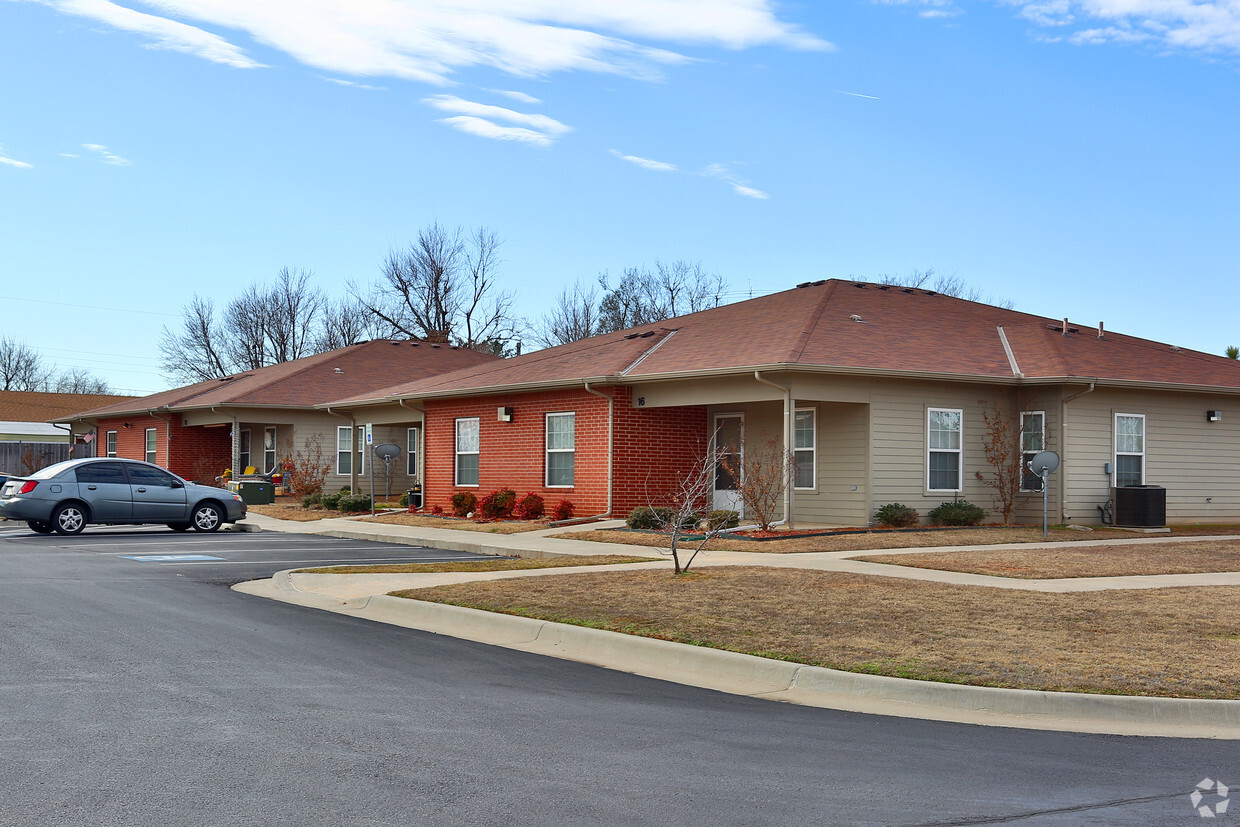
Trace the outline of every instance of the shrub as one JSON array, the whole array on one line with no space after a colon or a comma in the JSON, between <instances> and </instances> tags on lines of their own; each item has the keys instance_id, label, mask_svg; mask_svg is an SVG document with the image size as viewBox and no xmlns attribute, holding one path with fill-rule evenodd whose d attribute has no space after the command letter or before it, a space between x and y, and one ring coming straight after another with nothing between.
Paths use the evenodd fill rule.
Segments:
<instances>
[{"instance_id":1,"label":"shrub","mask_svg":"<svg viewBox=\"0 0 1240 827\"><path fill-rule=\"evenodd\" d=\"M311 508L322 503L323 496L321 492L316 492L302 497L301 504L303 508Z\"/></svg>"},{"instance_id":2,"label":"shrub","mask_svg":"<svg viewBox=\"0 0 1240 827\"><path fill-rule=\"evenodd\" d=\"M919 515L916 510L901 503L889 503L882 506L874 513L873 520L876 525L894 528L906 528L916 526L919 520Z\"/></svg>"},{"instance_id":3,"label":"shrub","mask_svg":"<svg viewBox=\"0 0 1240 827\"><path fill-rule=\"evenodd\" d=\"M404 493L406 494L402 494L398 501L398 505L404 508L408 508L409 502L408 492Z\"/></svg>"},{"instance_id":4,"label":"shrub","mask_svg":"<svg viewBox=\"0 0 1240 827\"><path fill-rule=\"evenodd\" d=\"M720 528L728 529L735 528L739 525L739 516L738 512L731 510L712 510L707 514L705 519L708 528L712 530Z\"/></svg>"},{"instance_id":5,"label":"shrub","mask_svg":"<svg viewBox=\"0 0 1240 827\"><path fill-rule=\"evenodd\" d=\"M545 503L543 497L533 492L526 494L517 504L514 510L514 514L518 519L527 520L534 520L542 518L545 514Z\"/></svg>"},{"instance_id":6,"label":"shrub","mask_svg":"<svg viewBox=\"0 0 1240 827\"><path fill-rule=\"evenodd\" d=\"M554 508L552 514L553 521L560 521L572 519L574 516L574 505L569 500L561 500Z\"/></svg>"},{"instance_id":7,"label":"shrub","mask_svg":"<svg viewBox=\"0 0 1240 827\"><path fill-rule=\"evenodd\" d=\"M436 504L431 507L431 514L438 516L444 515L445 511L443 507L438 504Z\"/></svg>"},{"instance_id":8,"label":"shrub","mask_svg":"<svg viewBox=\"0 0 1240 827\"><path fill-rule=\"evenodd\" d=\"M676 518L676 510L666 507L654 507L640 506L632 510L626 520L626 524L629 528L658 530L670 526ZM698 521L697 515L688 515L680 528L685 529L692 529ZM722 514L735 512L718 512Z\"/></svg>"},{"instance_id":9,"label":"shrub","mask_svg":"<svg viewBox=\"0 0 1240 827\"><path fill-rule=\"evenodd\" d=\"M330 510L335 510L338 508L342 493L337 492L332 494L324 494L321 498L321 503L324 508Z\"/></svg>"},{"instance_id":10,"label":"shrub","mask_svg":"<svg viewBox=\"0 0 1240 827\"><path fill-rule=\"evenodd\" d=\"M340 489L339 493L342 495L347 495L351 493L351 488L349 485L345 485Z\"/></svg>"},{"instance_id":11,"label":"shrub","mask_svg":"<svg viewBox=\"0 0 1240 827\"><path fill-rule=\"evenodd\" d=\"M459 491L454 494L452 498L452 512L455 517L465 517L477 510L478 504L477 498L472 492L466 491Z\"/></svg>"},{"instance_id":12,"label":"shrub","mask_svg":"<svg viewBox=\"0 0 1240 827\"><path fill-rule=\"evenodd\" d=\"M343 512L359 512L372 510L371 498L365 494L344 494L339 498L338 505L339 510Z\"/></svg>"},{"instance_id":13,"label":"shrub","mask_svg":"<svg viewBox=\"0 0 1240 827\"><path fill-rule=\"evenodd\" d=\"M302 449L284 455L280 461L285 487L295 495L304 496L322 492L323 486L331 467L331 459L325 455L322 438L316 435L305 440Z\"/></svg>"},{"instance_id":14,"label":"shrub","mask_svg":"<svg viewBox=\"0 0 1240 827\"><path fill-rule=\"evenodd\" d=\"M477 508L480 516L486 519L507 519L512 517L516 502L516 494L512 489L504 488L491 493L484 497Z\"/></svg>"},{"instance_id":15,"label":"shrub","mask_svg":"<svg viewBox=\"0 0 1240 827\"><path fill-rule=\"evenodd\" d=\"M945 502L928 513L931 520L934 525L954 526L970 526L980 524L986 515L986 511L980 507L963 500L949 502Z\"/></svg>"}]
</instances>

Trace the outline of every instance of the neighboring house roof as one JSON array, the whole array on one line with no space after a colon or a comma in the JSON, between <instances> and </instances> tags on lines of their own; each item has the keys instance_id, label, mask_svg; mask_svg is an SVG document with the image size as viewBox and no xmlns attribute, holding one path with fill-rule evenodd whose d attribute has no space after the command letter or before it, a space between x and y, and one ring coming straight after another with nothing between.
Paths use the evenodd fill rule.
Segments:
<instances>
[{"instance_id":1,"label":"neighboring house roof","mask_svg":"<svg viewBox=\"0 0 1240 827\"><path fill-rule=\"evenodd\" d=\"M1065 335L1062 321L942 295L930 290L828 279L793 289L664 321L386 388L380 395L344 399L340 402L378 401L378 397L431 397L525 388L553 387L590 381L626 382L771 369L786 369L992 380L1101 381L1135 385L1158 384L1206 387L1240 391L1240 362L1152 341L1069 323Z\"/></svg>"},{"instance_id":2,"label":"neighboring house roof","mask_svg":"<svg viewBox=\"0 0 1240 827\"><path fill-rule=\"evenodd\" d=\"M59 420L63 417L87 408L114 404L135 398L120 395L11 391L0 391L0 422L11 422L46 423Z\"/></svg>"},{"instance_id":3,"label":"neighboring house roof","mask_svg":"<svg viewBox=\"0 0 1240 827\"><path fill-rule=\"evenodd\" d=\"M337 398L360 394L401 382L406 382L485 363L497 361L498 357L472 350L418 341L375 340L295 360L92 409L79 409L72 418L96 418L143 413L154 410L187 410L226 406L259 407L308 407Z\"/></svg>"}]
</instances>

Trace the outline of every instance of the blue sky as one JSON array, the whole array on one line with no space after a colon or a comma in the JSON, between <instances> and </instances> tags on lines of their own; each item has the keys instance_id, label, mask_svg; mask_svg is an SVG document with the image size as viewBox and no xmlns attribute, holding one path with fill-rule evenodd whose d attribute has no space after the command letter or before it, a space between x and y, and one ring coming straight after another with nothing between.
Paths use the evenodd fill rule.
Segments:
<instances>
[{"instance_id":1,"label":"blue sky","mask_svg":"<svg viewBox=\"0 0 1240 827\"><path fill-rule=\"evenodd\" d=\"M196 292L223 302L286 266L313 270L319 286L342 296L348 279L369 283L389 249L406 245L428 223L488 227L504 239L502 277L526 316L539 316L562 286L657 260L693 260L729 279L733 299L773 292L813 278L894 276L934 267L1028 311L1216 353L1239 341L1237 280L1240 8L1236 3L1181 0L850 0L774 4L763 0L589 0L567 3L550 0L0 0L0 334L25 342L61 368L86 367L121 391L146 394L163 388L156 342Z\"/></svg>"}]
</instances>

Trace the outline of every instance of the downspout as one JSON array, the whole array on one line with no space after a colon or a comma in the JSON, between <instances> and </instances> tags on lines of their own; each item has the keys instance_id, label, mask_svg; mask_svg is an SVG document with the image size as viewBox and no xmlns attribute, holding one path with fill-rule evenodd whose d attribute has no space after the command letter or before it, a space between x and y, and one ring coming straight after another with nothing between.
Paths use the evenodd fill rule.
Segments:
<instances>
[{"instance_id":1,"label":"downspout","mask_svg":"<svg viewBox=\"0 0 1240 827\"><path fill-rule=\"evenodd\" d=\"M64 430L66 432L69 449L69 456L73 459L73 450L75 446L73 438L72 423L66 423L62 429L62 425L54 422L49 424L56 428Z\"/></svg>"},{"instance_id":2,"label":"downspout","mask_svg":"<svg viewBox=\"0 0 1240 827\"><path fill-rule=\"evenodd\" d=\"M1070 519L1070 515L1066 514L1067 486L1067 456L1068 434L1067 407L1068 403L1095 390L1096 381L1091 381L1088 388L1066 397L1061 400L1061 461L1060 472L1061 476L1059 496L1059 509L1062 521Z\"/></svg>"},{"instance_id":3,"label":"downspout","mask_svg":"<svg viewBox=\"0 0 1240 827\"><path fill-rule=\"evenodd\" d=\"M351 410L348 415L337 413L332 410L330 406L326 406L326 412L330 415L348 419L350 423L351 431L351 457L350 466L351 470L350 477L350 492L354 494L358 494L357 485L358 466L357 459L357 445L358 437L355 416Z\"/></svg>"},{"instance_id":4,"label":"downspout","mask_svg":"<svg viewBox=\"0 0 1240 827\"><path fill-rule=\"evenodd\" d=\"M783 436L784 454L783 461L786 462L793 443L794 408L791 388L779 385L762 377L761 371L754 371L754 378L759 382L775 388L783 392L784 396L784 419ZM795 481L787 480L784 489L784 519L771 524L778 525L786 524L790 530L795 527L793 512L795 504Z\"/></svg>"},{"instance_id":5,"label":"downspout","mask_svg":"<svg viewBox=\"0 0 1240 827\"><path fill-rule=\"evenodd\" d=\"M610 517L613 509L614 481L614 396L591 389L589 381L584 381L584 389L587 393L608 399L608 436L607 459L607 504L605 512L587 519L601 519Z\"/></svg>"}]
</instances>

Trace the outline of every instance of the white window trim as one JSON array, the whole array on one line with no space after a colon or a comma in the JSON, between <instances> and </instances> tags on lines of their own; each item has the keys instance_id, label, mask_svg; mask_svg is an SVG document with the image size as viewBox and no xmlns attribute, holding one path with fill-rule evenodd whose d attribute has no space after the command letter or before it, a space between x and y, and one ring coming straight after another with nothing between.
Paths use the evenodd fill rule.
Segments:
<instances>
[{"instance_id":1,"label":"white window trim","mask_svg":"<svg viewBox=\"0 0 1240 827\"><path fill-rule=\"evenodd\" d=\"M1041 416L1041 430L1038 443L1043 447L1039 450L1046 450L1046 418L1045 411L1021 411L1020 416L1020 428L1018 437L1021 441L1021 471L1019 492L1024 493L1040 493L1042 488L1030 489L1024 487L1025 475L1029 472L1026 466L1026 456L1031 453L1035 454L1039 452L1030 452L1025 450L1023 441L1025 420L1029 416Z\"/></svg>"},{"instance_id":2,"label":"white window trim","mask_svg":"<svg viewBox=\"0 0 1240 827\"><path fill-rule=\"evenodd\" d=\"M118 431L107 431L105 434L105 441L104 445L105 451L105 456L113 458L117 457L118 435Z\"/></svg>"},{"instance_id":3,"label":"white window trim","mask_svg":"<svg viewBox=\"0 0 1240 827\"><path fill-rule=\"evenodd\" d=\"M481 417L461 417L454 420L454 487L480 488L481 472L480 460L481 446ZM478 432L478 450L463 452L459 450L459 432L460 422L472 421L477 424ZM479 457L478 482L474 483L461 483L459 459L462 456L475 456Z\"/></svg>"},{"instance_id":4,"label":"white window trim","mask_svg":"<svg viewBox=\"0 0 1240 827\"><path fill-rule=\"evenodd\" d=\"M575 487L575 411L547 412L545 416L544 439L544 484L546 488L570 489ZM551 418L559 416L573 416L573 447L568 449L554 449L550 447L550 426ZM553 485L550 481L550 471L551 457L552 453L567 453L574 454L573 482L567 485Z\"/></svg>"},{"instance_id":5,"label":"white window trim","mask_svg":"<svg viewBox=\"0 0 1240 827\"><path fill-rule=\"evenodd\" d=\"M411 478L416 479L420 479L418 463L419 454L420 428L415 426L407 429L406 474Z\"/></svg>"},{"instance_id":6,"label":"white window trim","mask_svg":"<svg viewBox=\"0 0 1240 827\"><path fill-rule=\"evenodd\" d=\"M150 463L155 464L157 460L158 448L158 428L146 428L144 438L144 459ZM150 447L152 442L154 442L154 448ZM154 440L151 439L154 434Z\"/></svg>"},{"instance_id":7,"label":"white window trim","mask_svg":"<svg viewBox=\"0 0 1240 827\"><path fill-rule=\"evenodd\" d=\"M365 474L365 451L360 448L357 443L359 436L351 426L337 426L335 474L341 476L352 477L352 471L340 471L340 456L342 452L340 448L340 435L342 431L349 431L353 450L353 458L358 467L358 475Z\"/></svg>"},{"instance_id":8,"label":"white window trim","mask_svg":"<svg viewBox=\"0 0 1240 827\"><path fill-rule=\"evenodd\" d=\"M794 473L794 490L816 492L818 478L817 469L817 410L815 406L794 408L793 445L791 449L794 462L798 452L809 451L812 457L811 462L813 485L805 487L795 485L795 469ZM795 448L795 418L797 413L807 412L811 414L813 427L812 432L812 444L810 448Z\"/></svg>"},{"instance_id":9,"label":"white window trim","mask_svg":"<svg viewBox=\"0 0 1240 827\"><path fill-rule=\"evenodd\" d=\"M236 470L235 476L239 477L243 475L246 468L252 464L253 455L252 446L252 435L250 429L241 429L238 444L238 462L239 466Z\"/></svg>"},{"instance_id":10,"label":"white window trim","mask_svg":"<svg viewBox=\"0 0 1240 827\"><path fill-rule=\"evenodd\" d=\"M1147 472L1148 433L1146 425L1146 414L1141 414L1116 412L1113 417L1113 458L1115 470L1111 484L1116 484L1118 480L1119 467L1118 458L1122 456L1141 456L1141 477L1139 485L1145 485ZM1120 417L1136 418L1141 420L1141 438L1142 450L1138 452L1122 452L1118 450L1118 421Z\"/></svg>"},{"instance_id":11,"label":"white window trim","mask_svg":"<svg viewBox=\"0 0 1240 827\"><path fill-rule=\"evenodd\" d=\"M937 407L926 407L925 428L926 447L925 456L925 489L927 493L936 494L946 492L959 492L963 491L964 468L963 457L964 435L964 409ZM930 437L931 415L936 412L955 413L959 416L960 427L959 436L959 447L955 449L930 448ZM931 488L930 483L930 458L933 453L955 453L958 457L957 469L958 473L957 487L953 488Z\"/></svg>"}]
</instances>

